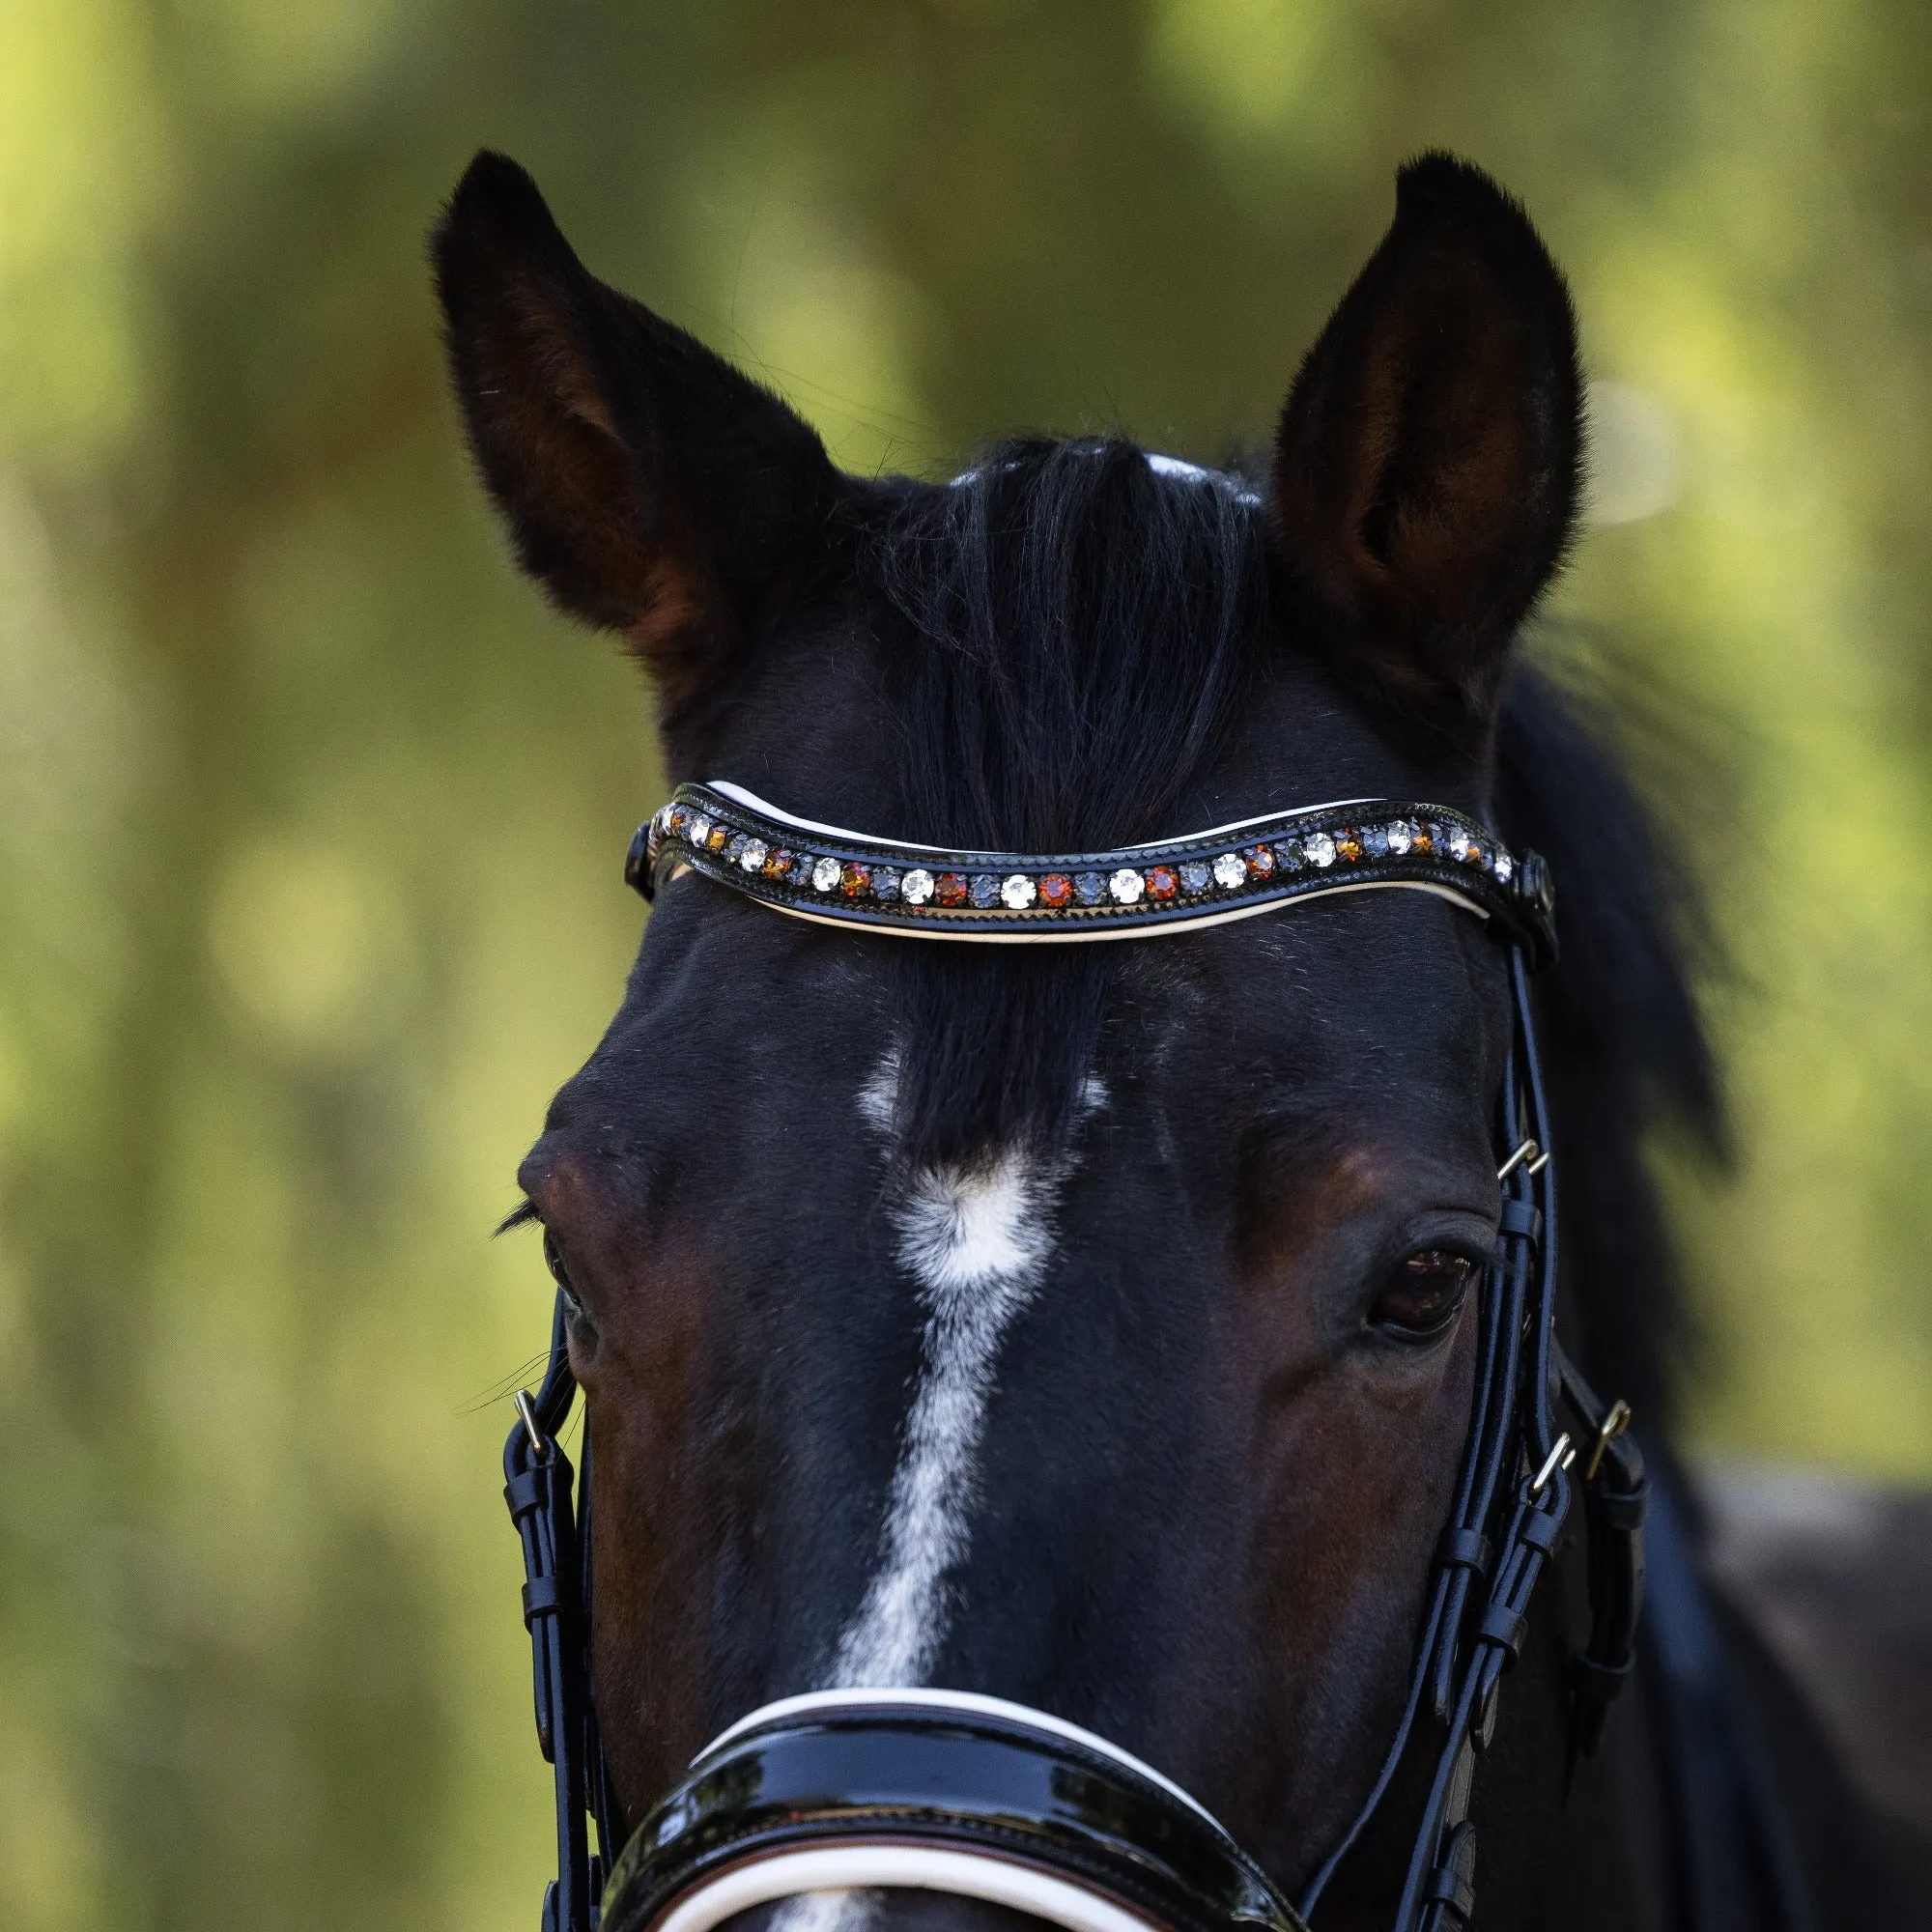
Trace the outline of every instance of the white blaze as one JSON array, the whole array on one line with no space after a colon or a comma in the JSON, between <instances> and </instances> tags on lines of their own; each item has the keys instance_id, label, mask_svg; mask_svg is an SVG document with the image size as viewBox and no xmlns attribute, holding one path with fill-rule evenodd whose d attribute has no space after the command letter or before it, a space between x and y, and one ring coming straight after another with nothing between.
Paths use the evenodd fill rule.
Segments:
<instances>
[{"instance_id":1,"label":"white blaze","mask_svg":"<svg viewBox=\"0 0 1932 1932\"><path fill-rule=\"evenodd\" d=\"M860 1607L844 1631L825 1689L909 1686L924 1682L948 1630L947 1577L967 1552L984 1420L998 1350L1012 1321L1033 1297L1052 1253L1054 1206L1068 1167L1008 1149L975 1169L932 1168L920 1171L891 1209L896 1260L915 1282L925 1316L921 1378L906 1421L883 1532L881 1557ZM858 1932L869 1917L877 1894L831 1890L792 1898L774 1915L772 1932ZM890 1053L859 1094L861 1112L882 1134L892 1127L899 1063ZM1102 1103L1105 1091L1090 1077L1081 1095L1088 1111Z\"/></svg>"},{"instance_id":2,"label":"white blaze","mask_svg":"<svg viewBox=\"0 0 1932 1932\"><path fill-rule=\"evenodd\" d=\"M893 1210L898 1261L917 1284L925 1312L923 1374L908 1415L885 1525L881 1561L857 1614L842 1634L829 1689L923 1683L946 1633L945 1578L966 1552L983 1424L998 1348L1013 1319L1032 1297L1051 1251L1050 1215L1058 1179L1026 1154L1007 1150L980 1170L929 1169L920 1173Z\"/></svg>"}]
</instances>

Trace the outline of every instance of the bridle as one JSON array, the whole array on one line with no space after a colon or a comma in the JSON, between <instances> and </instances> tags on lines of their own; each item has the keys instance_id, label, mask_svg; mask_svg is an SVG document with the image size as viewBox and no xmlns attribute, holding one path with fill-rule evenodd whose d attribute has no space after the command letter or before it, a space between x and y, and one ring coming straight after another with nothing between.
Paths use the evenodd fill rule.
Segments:
<instances>
[{"instance_id":1,"label":"bridle","mask_svg":"<svg viewBox=\"0 0 1932 1932\"><path fill-rule=\"evenodd\" d=\"M1554 1338L1558 1230L1548 1112L1533 1025L1530 974L1554 958L1553 891L1540 857L1514 855L1480 822L1447 808L1363 799L1258 817L1187 838L1101 852L1044 856L949 851L865 837L793 816L726 782L683 785L633 839L625 876L643 895L689 869L785 915L903 936L1000 943L1067 943L1155 936L1246 919L1293 900L1382 887L1428 891L1477 916L1507 949L1515 1029L1494 1122L1502 1198L1497 1252L1482 1275L1472 1414L1400 1720L1364 1805L1299 1896L1292 1902L1190 1795L1115 1745L1047 1714L993 1698L918 1686L809 1693L753 1710L710 1744L628 1838L604 1772L588 1663L590 1431L583 1430L583 1502L573 1514L571 1466L556 1438L575 1397L559 1294L548 1371L534 1399L523 1393L505 1454L506 1497L524 1544L540 1743L555 1770L559 1875L545 1896L543 1932L703 1932L749 1907L812 1890L912 1887L992 1900L1078 1932L1220 1932L1233 1921L1304 1932L1328 1882L1378 1808L1409 1748L1427 1736L1436 1752L1394 1932L1461 1932L1473 1914L1476 1840L1469 1815L1475 1771L1494 1730L1501 1681L1523 1648L1530 1603L1580 1488L1588 1531L1589 1639L1572 1662L1568 1714L1570 1761L1593 1749L1635 1652L1647 1482L1624 1404L1602 1405Z\"/></svg>"}]
</instances>

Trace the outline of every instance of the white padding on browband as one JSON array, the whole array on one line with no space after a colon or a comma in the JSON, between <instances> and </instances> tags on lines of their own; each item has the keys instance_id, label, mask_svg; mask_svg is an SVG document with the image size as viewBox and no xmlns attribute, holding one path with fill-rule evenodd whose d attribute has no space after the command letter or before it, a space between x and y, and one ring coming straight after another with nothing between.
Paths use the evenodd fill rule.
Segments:
<instances>
[{"instance_id":1,"label":"white padding on browband","mask_svg":"<svg viewBox=\"0 0 1932 1932\"><path fill-rule=\"evenodd\" d=\"M979 862L1012 859L1015 855L942 848L904 840L892 840L801 817L775 806L730 781L717 780L704 781L707 789L731 799L759 814L794 827L829 838L895 850L942 853L970 869ZM1265 812L1209 828L1181 839L1155 839L1117 849L1122 855L1233 834L1261 823L1291 816L1298 816L1381 802L1372 798L1349 798L1283 812ZM1030 860L1036 865L1045 860Z\"/></svg>"},{"instance_id":2,"label":"white padding on browband","mask_svg":"<svg viewBox=\"0 0 1932 1932\"><path fill-rule=\"evenodd\" d=\"M749 1731L796 1718L834 1717L843 1713L888 1708L994 1718L1082 1747L1155 1784L1225 1835L1217 1820L1179 1785L1114 1743L1056 1716L991 1695L931 1687L869 1687L801 1693L772 1702L746 1715L724 1730L691 1761L693 1771Z\"/></svg>"},{"instance_id":3,"label":"white padding on browband","mask_svg":"<svg viewBox=\"0 0 1932 1932\"><path fill-rule=\"evenodd\" d=\"M687 1893L655 1920L648 1932L709 1932L732 1915L777 1900L811 1892L907 1889L937 1891L1002 1905L1075 1932L1162 1932L1155 1922L1094 1891L1035 1868L973 1851L914 1844L856 1843L791 1850L727 1868Z\"/></svg>"}]
</instances>

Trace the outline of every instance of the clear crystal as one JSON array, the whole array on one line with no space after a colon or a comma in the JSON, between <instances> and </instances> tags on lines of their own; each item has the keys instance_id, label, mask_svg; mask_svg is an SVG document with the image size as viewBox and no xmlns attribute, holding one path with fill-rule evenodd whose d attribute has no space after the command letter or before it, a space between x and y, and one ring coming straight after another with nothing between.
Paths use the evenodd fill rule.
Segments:
<instances>
[{"instance_id":1,"label":"clear crystal","mask_svg":"<svg viewBox=\"0 0 1932 1932\"><path fill-rule=\"evenodd\" d=\"M973 875L969 891L971 902L976 908L989 909L999 901L1002 882L994 875Z\"/></svg>"},{"instance_id":2,"label":"clear crystal","mask_svg":"<svg viewBox=\"0 0 1932 1932\"><path fill-rule=\"evenodd\" d=\"M1136 903L1143 895L1143 877L1137 870L1123 867L1113 872L1108 881L1108 893L1116 902L1124 905Z\"/></svg>"},{"instance_id":3,"label":"clear crystal","mask_svg":"<svg viewBox=\"0 0 1932 1932\"><path fill-rule=\"evenodd\" d=\"M899 884L900 895L905 902L916 905L923 905L932 897L934 890L933 874L923 868L915 868L906 872Z\"/></svg>"},{"instance_id":4,"label":"clear crystal","mask_svg":"<svg viewBox=\"0 0 1932 1932\"><path fill-rule=\"evenodd\" d=\"M1512 857L1506 850L1497 847L1492 860L1492 868L1493 875L1499 883L1507 885L1511 879L1515 868Z\"/></svg>"},{"instance_id":5,"label":"clear crystal","mask_svg":"<svg viewBox=\"0 0 1932 1932\"><path fill-rule=\"evenodd\" d=\"M1001 886L1000 895L1005 906L1016 912L1032 906L1037 895L1037 890L1034 880L1023 874L1009 875Z\"/></svg>"},{"instance_id":6,"label":"clear crystal","mask_svg":"<svg viewBox=\"0 0 1932 1932\"><path fill-rule=\"evenodd\" d=\"M1406 821L1397 821L1387 827L1384 834L1387 851L1391 856L1402 857L1409 851L1415 840L1416 827Z\"/></svg>"},{"instance_id":7,"label":"clear crystal","mask_svg":"<svg viewBox=\"0 0 1932 1932\"><path fill-rule=\"evenodd\" d=\"M1195 861L1183 863L1179 868L1180 882L1183 890L1190 895L1197 895L1207 891L1212 875L1209 866L1204 862Z\"/></svg>"},{"instance_id":8,"label":"clear crystal","mask_svg":"<svg viewBox=\"0 0 1932 1932\"><path fill-rule=\"evenodd\" d=\"M1466 829L1459 825L1450 830L1448 840L1448 849L1452 857L1460 862L1467 862L1475 842Z\"/></svg>"},{"instance_id":9,"label":"clear crystal","mask_svg":"<svg viewBox=\"0 0 1932 1932\"><path fill-rule=\"evenodd\" d=\"M898 895L901 882L899 874L890 867L877 867L872 870L871 881L872 891L880 900L890 900Z\"/></svg>"},{"instance_id":10,"label":"clear crystal","mask_svg":"<svg viewBox=\"0 0 1932 1932\"><path fill-rule=\"evenodd\" d=\"M706 816L700 813L693 816L687 828L689 841L695 846L703 847L712 829L712 821Z\"/></svg>"},{"instance_id":11,"label":"clear crystal","mask_svg":"<svg viewBox=\"0 0 1932 1932\"><path fill-rule=\"evenodd\" d=\"M738 854L738 863L746 872L757 872L763 866L768 855L768 848L764 843L754 838L747 838Z\"/></svg>"},{"instance_id":12,"label":"clear crystal","mask_svg":"<svg viewBox=\"0 0 1932 1932\"><path fill-rule=\"evenodd\" d=\"M1318 868L1325 868L1333 865L1336 855L1335 842L1328 834L1318 832L1304 839L1302 849L1307 861Z\"/></svg>"},{"instance_id":13,"label":"clear crystal","mask_svg":"<svg viewBox=\"0 0 1932 1932\"><path fill-rule=\"evenodd\" d=\"M813 889L821 893L829 893L838 885L841 867L838 861L830 857L819 857L811 864L810 880Z\"/></svg>"},{"instance_id":14,"label":"clear crystal","mask_svg":"<svg viewBox=\"0 0 1932 1932\"><path fill-rule=\"evenodd\" d=\"M1246 862L1237 853L1229 853L1218 856L1212 863L1212 875L1215 883L1225 889L1231 890L1242 884L1247 875Z\"/></svg>"},{"instance_id":15,"label":"clear crystal","mask_svg":"<svg viewBox=\"0 0 1932 1932\"><path fill-rule=\"evenodd\" d=\"M1082 902L1090 906L1101 903L1107 895L1107 884L1104 876L1096 872L1084 872L1076 876L1075 886Z\"/></svg>"}]
</instances>

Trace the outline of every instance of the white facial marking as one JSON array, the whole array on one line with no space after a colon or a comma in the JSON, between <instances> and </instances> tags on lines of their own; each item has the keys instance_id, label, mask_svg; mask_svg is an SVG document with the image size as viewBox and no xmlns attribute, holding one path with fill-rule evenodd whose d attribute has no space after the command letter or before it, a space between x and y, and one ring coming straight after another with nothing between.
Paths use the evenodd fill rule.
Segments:
<instances>
[{"instance_id":1,"label":"white facial marking","mask_svg":"<svg viewBox=\"0 0 1932 1932\"><path fill-rule=\"evenodd\" d=\"M770 1920L769 1932L861 1932L872 1917L879 1894L861 1890L830 1890L799 1894L781 1903Z\"/></svg>"},{"instance_id":2,"label":"white facial marking","mask_svg":"<svg viewBox=\"0 0 1932 1932\"><path fill-rule=\"evenodd\" d=\"M867 1123L883 1136L893 1128L898 1087L900 1060L897 1048L894 1046L886 1052L860 1091L858 1097L859 1111Z\"/></svg>"},{"instance_id":3,"label":"white facial marking","mask_svg":"<svg viewBox=\"0 0 1932 1932\"><path fill-rule=\"evenodd\" d=\"M923 1371L906 1421L884 1528L881 1561L859 1609L842 1634L828 1688L913 1685L924 1681L947 1632L946 1578L968 1549L970 1510L977 1492L979 1454L997 1353L1006 1332L1036 1291L1053 1251L1052 1212L1067 1169L1009 1149L980 1167L922 1170L892 1208L897 1261L916 1282L925 1313ZM899 1062L890 1052L859 1094L860 1112L880 1132L890 1131L895 1113ZM1089 1110L1104 1099L1104 1090L1090 1078L1082 1096Z\"/></svg>"},{"instance_id":4,"label":"white facial marking","mask_svg":"<svg viewBox=\"0 0 1932 1932\"><path fill-rule=\"evenodd\" d=\"M836 1688L923 1683L946 1633L945 1578L965 1553L978 1473L978 1454L998 1347L1012 1320L1032 1296L1051 1249L1050 1212L1057 1180L1022 1152L1007 1151L982 1171L927 1170L918 1175L893 1212L898 1260L918 1285L925 1313L923 1372L906 1422L885 1526L882 1560L856 1616L841 1637L831 1685Z\"/></svg>"}]
</instances>

